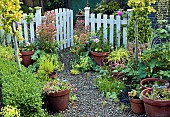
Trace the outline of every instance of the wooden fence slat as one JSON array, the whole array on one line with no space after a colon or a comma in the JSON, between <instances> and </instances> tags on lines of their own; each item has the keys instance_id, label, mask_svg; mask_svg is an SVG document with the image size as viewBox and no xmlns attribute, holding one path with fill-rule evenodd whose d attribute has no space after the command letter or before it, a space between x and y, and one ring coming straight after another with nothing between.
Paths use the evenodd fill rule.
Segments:
<instances>
[{"instance_id":1,"label":"wooden fence slat","mask_svg":"<svg viewBox=\"0 0 170 117\"><path fill-rule=\"evenodd\" d=\"M91 31L94 35L95 31L95 14L91 14L91 22L90 20L91 24Z\"/></svg>"},{"instance_id":2,"label":"wooden fence slat","mask_svg":"<svg viewBox=\"0 0 170 117\"><path fill-rule=\"evenodd\" d=\"M25 42L28 42L28 28L27 21L24 19L23 18L24 28L24 36ZM24 18L27 16L27 14L23 14Z\"/></svg>"},{"instance_id":3,"label":"wooden fence slat","mask_svg":"<svg viewBox=\"0 0 170 117\"><path fill-rule=\"evenodd\" d=\"M101 26L101 14L97 14L97 30L99 30Z\"/></svg>"},{"instance_id":4,"label":"wooden fence slat","mask_svg":"<svg viewBox=\"0 0 170 117\"><path fill-rule=\"evenodd\" d=\"M59 25L60 37L60 41L64 40L63 39L63 18L62 14L63 16L62 8L59 8L59 19L60 27ZM61 45L60 47L61 51L63 49L63 45Z\"/></svg>"},{"instance_id":5,"label":"wooden fence slat","mask_svg":"<svg viewBox=\"0 0 170 117\"><path fill-rule=\"evenodd\" d=\"M70 21L68 22L71 22L70 31L71 34L69 39L71 40L71 46L73 46L73 10L70 10ZM69 26L69 25L68 24L68 26ZM70 47L70 46L69 45L69 47Z\"/></svg>"},{"instance_id":6,"label":"wooden fence slat","mask_svg":"<svg viewBox=\"0 0 170 117\"><path fill-rule=\"evenodd\" d=\"M105 39L107 39L107 15L103 15L103 19L104 21L103 26L104 38Z\"/></svg>"},{"instance_id":7,"label":"wooden fence slat","mask_svg":"<svg viewBox=\"0 0 170 117\"><path fill-rule=\"evenodd\" d=\"M66 10L67 9L63 8L63 22L64 26L63 24L64 28L64 33L63 31L64 37L63 36L64 43L64 48L68 47L66 46L67 42L66 37Z\"/></svg>"},{"instance_id":8,"label":"wooden fence slat","mask_svg":"<svg viewBox=\"0 0 170 117\"><path fill-rule=\"evenodd\" d=\"M112 45L113 47L114 43L114 16L112 15L110 15L110 29L109 27L110 31L110 42Z\"/></svg>"},{"instance_id":9,"label":"wooden fence slat","mask_svg":"<svg viewBox=\"0 0 170 117\"><path fill-rule=\"evenodd\" d=\"M30 41L33 42L35 41L35 37L34 34L35 36L34 31L34 22L32 20L30 23Z\"/></svg>"},{"instance_id":10,"label":"wooden fence slat","mask_svg":"<svg viewBox=\"0 0 170 117\"><path fill-rule=\"evenodd\" d=\"M116 18L116 28L117 42L117 46L120 47L120 33L121 29L120 20L121 20L120 16L117 15Z\"/></svg>"}]
</instances>

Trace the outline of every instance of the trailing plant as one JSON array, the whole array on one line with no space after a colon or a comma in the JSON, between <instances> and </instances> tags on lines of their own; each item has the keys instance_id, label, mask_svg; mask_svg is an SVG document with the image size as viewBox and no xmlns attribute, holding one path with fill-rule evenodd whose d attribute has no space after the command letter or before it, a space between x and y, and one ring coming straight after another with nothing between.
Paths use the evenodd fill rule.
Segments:
<instances>
[{"instance_id":1,"label":"trailing plant","mask_svg":"<svg viewBox=\"0 0 170 117\"><path fill-rule=\"evenodd\" d=\"M137 3L136 0L129 0L128 2L128 6L132 8L133 9L132 12L132 17L131 15L130 20L128 26L127 34L128 40L133 42L136 36L138 37L140 43L145 43L149 42L149 40L151 37L152 33L151 22L148 17L148 15L152 12L156 12L154 8L151 5L155 3L157 1L155 0L151 0L153 1L147 0L139 0ZM135 32L135 28L138 28L138 32ZM137 21L137 24L135 25L134 21Z\"/></svg>"}]
</instances>

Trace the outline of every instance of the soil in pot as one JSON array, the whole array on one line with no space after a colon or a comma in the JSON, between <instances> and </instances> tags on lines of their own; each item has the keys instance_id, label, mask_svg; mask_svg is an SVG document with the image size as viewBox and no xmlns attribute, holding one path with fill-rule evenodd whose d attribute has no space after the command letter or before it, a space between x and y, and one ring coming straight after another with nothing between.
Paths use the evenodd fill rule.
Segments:
<instances>
[{"instance_id":1,"label":"soil in pot","mask_svg":"<svg viewBox=\"0 0 170 117\"><path fill-rule=\"evenodd\" d=\"M146 78L140 81L140 86L141 84L142 89L152 89L152 86L156 83L160 86L164 86L166 84L168 86L169 86L169 82L163 79L157 78Z\"/></svg>"},{"instance_id":2,"label":"soil in pot","mask_svg":"<svg viewBox=\"0 0 170 117\"><path fill-rule=\"evenodd\" d=\"M147 92L151 93L152 89L144 89L141 94L142 94L142 99L144 103L146 113L147 117L170 117L170 100L155 100L149 99L149 98L145 96Z\"/></svg>"},{"instance_id":3,"label":"soil in pot","mask_svg":"<svg viewBox=\"0 0 170 117\"><path fill-rule=\"evenodd\" d=\"M140 114L138 115L143 114L145 113L145 111L144 104L142 100L138 99L129 99L131 106L132 111L136 114Z\"/></svg>"},{"instance_id":4,"label":"soil in pot","mask_svg":"<svg viewBox=\"0 0 170 117\"><path fill-rule=\"evenodd\" d=\"M60 91L57 93L50 93L47 97L47 105L50 111L54 113L61 111L65 111L67 109L69 100L69 96L70 90L63 90L65 91Z\"/></svg>"}]
</instances>

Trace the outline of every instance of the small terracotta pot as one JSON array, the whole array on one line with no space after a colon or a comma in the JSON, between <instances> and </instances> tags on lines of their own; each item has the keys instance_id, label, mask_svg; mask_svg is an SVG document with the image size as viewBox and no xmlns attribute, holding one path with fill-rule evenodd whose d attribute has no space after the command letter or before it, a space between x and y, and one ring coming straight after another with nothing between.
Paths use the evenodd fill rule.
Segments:
<instances>
[{"instance_id":1,"label":"small terracotta pot","mask_svg":"<svg viewBox=\"0 0 170 117\"><path fill-rule=\"evenodd\" d=\"M48 95L47 96L47 100L50 110L55 113L55 112L64 111L67 109L69 100L69 96L70 90L62 90L64 91L60 91L57 93L51 93Z\"/></svg>"},{"instance_id":2,"label":"small terracotta pot","mask_svg":"<svg viewBox=\"0 0 170 117\"><path fill-rule=\"evenodd\" d=\"M57 73L56 72L52 72L49 76L49 78L55 79L53 78L57 77Z\"/></svg>"},{"instance_id":3,"label":"small terracotta pot","mask_svg":"<svg viewBox=\"0 0 170 117\"><path fill-rule=\"evenodd\" d=\"M170 117L170 100L155 100L149 99L149 98L145 96L147 92L151 93L152 89L144 89L141 93L143 102L144 102L145 109L147 117Z\"/></svg>"},{"instance_id":4,"label":"small terracotta pot","mask_svg":"<svg viewBox=\"0 0 170 117\"><path fill-rule=\"evenodd\" d=\"M131 99L130 97L129 101L130 101L132 111L136 114L144 114L145 112L144 104L142 100L138 99Z\"/></svg>"},{"instance_id":5,"label":"small terracotta pot","mask_svg":"<svg viewBox=\"0 0 170 117\"><path fill-rule=\"evenodd\" d=\"M104 65L105 56L106 58L110 52L101 53L97 52L90 51L90 53L93 59L96 63L97 65L102 66Z\"/></svg>"},{"instance_id":6,"label":"small terracotta pot","mask_svg":"<svg viewBox=\"0 0 170 117\"><path fill-rule=\"evenodd\" d=\"M149 82L153 82L158 81L164 83L169 83L169 82L163 79L157 78L146 78L140 81L140 86L141 84L142 89L152 89L152 87L147 87L143 85Z\"/></svg>"},{"instance_id":7,"label":"small terracotta pot","mask_svg":"<svg viewBox=\"0 0 170 117\"><path fill-rule=\"evenodd\" d=\"M112 78L115 79L115 78L118 79L122 79L125 75L125 73L119 72L112 72Z\"/></svg>"},{"instance_id":8,"label":"small terracotta pot","mask_svg":"<svg viewBox=\"0 0 170 117\"><path fill-rule=\"evenodd\" d=\"M21 51L22 57L21 55L22 61L21 63L26 67L28 67L30 65L32 61L31 62L31 57L34 53L34 51Z\"/></svg>"}]
</instances>

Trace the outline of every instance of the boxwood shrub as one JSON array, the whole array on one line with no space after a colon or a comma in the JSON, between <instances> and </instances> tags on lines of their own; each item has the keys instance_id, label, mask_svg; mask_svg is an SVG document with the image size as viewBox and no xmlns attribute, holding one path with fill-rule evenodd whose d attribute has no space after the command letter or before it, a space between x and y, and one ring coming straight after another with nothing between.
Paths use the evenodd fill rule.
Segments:
<instances>
[{"instance_id":1,"label":"boxwood shrub","mask_svg":"<svg viewBox=\"0 0 170 117\"><path fill-rule=\"evenodd\" d=\"M4 59L0 59L0 78L2 81L2 86L3 104L6 105L11 105L20 109L21 115L21 116L26 117L45 117L44 111L42 108L42 83L36 78L36 74L31 73L31 72L26 69L21 70L23 71L18 71L18 69L16 63L13 61L6 60Z\"/></svg>"}]
</instances>

